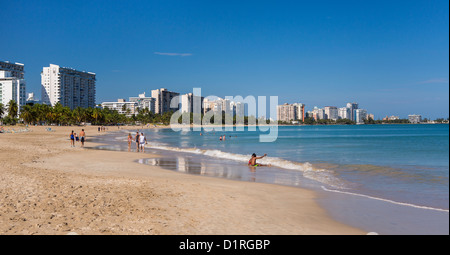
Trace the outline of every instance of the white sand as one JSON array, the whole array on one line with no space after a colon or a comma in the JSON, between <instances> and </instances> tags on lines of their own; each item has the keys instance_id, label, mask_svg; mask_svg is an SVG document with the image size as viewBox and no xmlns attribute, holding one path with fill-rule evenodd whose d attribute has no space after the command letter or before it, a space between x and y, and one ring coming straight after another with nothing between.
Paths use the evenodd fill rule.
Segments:
<instances>
[{"instance_id":1,"label":"white sand","mask_svg":"<svg viewBox=\"0 0 450 255\"><path fill-rule=\"evenodd\" d=\"M207 234L365 234L364 232L332 220L314 201L315 195L312 191L297 188L266 184L244 182L183 174L162 169L158 167L138 164L134 160L158 155L143 154L132 152L117 152L71 148L68 138L71 130L79 133L82 127L52 127L56 132L45 131L45 127L31 127L32 132L12 134L0 134L0 234ZM86 147L95 146L88 141L90 136L98 134L97 127L86 127L87 138Z\"/></svg>"}]
</instances>

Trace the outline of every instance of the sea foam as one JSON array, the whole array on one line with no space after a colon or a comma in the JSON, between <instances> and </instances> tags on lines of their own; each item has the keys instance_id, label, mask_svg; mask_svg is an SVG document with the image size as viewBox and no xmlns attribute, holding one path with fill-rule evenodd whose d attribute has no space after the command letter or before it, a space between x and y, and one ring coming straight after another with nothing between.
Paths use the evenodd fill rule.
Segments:
<instances>
[{"instance_id":1,"label":"sea foam","mask_svg":"<svg viewBox=\"0 0 450 255\"><path fill-rule=\"evenodd\" d=\"M262 164L271 164L272 166L284 169L302 172L303 176L306 178L325 184L334 188L345 189L345 183L338 178L334 176L334 172L330 170L315 168L311 163L307 162L302 163L288 160L276 157L263 157L265 158L257 160ZM210 149L188 148L183 148L167 146L166 144L156 143L151 143L151 148L178 152L189 153L223 159L231 160L247 164L251 156L241 154L219 151L221 150Z\"/></svg>"}]
</instances>

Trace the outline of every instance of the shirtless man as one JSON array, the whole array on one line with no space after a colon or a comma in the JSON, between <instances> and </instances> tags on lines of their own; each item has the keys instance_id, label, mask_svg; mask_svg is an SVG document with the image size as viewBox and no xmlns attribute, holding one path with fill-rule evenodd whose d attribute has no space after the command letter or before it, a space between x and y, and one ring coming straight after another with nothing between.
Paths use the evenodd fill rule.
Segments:
<instances>
[{"instance_id":1,"label":"shirtless man","mask_svg":"<svg viewBox=\"0 0 450 255\"><path fill-rule=\"evenodd\" d=\"M81 147L84 147L85 137L86 135L84 129L82 129L82 131L80 133Z\"/></svg>"},{"instance_id":2,"label":"shirtless man","mask_svg":"<svg viewBox=\"0 0 450 255\"><path fill-rule=\"evenodd\" d=\"M253 167L258 166L271 166L270 164L266 165L262 164L258 164L256 161L257 159L261 159L265 157L266 156L268 155L266 154L262 155L264 156L258 157L257 157L255 153L253 153L251 158L248 163L248 165Z\"/></svg>"}]
</instances>

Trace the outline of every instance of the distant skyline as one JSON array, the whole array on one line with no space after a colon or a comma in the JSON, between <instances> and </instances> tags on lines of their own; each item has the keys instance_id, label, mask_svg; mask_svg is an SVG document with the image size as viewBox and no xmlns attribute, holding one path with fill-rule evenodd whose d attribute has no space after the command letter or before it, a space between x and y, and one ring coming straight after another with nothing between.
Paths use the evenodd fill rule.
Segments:
<instances>
[{"instance_id":1,"label":"distant skyline","mask_svg":"<svg viewBox=\"0 0 450 255\"><path fill-rule=\"evenodd\" d=\"M27 93L34 92L41 99L40 74L43 67L52 64L97 73L97 103L126 98L163 87L181 93L189 93L194 88L202 88L203 96L279 96L279 104L299 102L306 104L307 110L327 106L343 107L348 102L356 102L379 120L387 115L398 115L404 119L409 114L420 114L425 118L449 117L449 2L444 0L422 1L228 1L83 1L16 1L2 1L0 16L6 25L1 27L0 60L25 63L25 77L27 84Z\"/></svg>"}]
</instances>

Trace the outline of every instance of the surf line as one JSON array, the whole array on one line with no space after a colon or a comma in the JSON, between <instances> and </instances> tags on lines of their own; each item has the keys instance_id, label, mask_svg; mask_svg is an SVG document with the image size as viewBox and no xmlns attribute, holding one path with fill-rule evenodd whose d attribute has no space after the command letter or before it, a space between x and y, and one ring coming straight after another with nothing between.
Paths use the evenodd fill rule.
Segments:
<instances>
[{"instance_id":1,"label":"surf line","mask_svg":"<svg viewBox=\"0 0 450 255\"><path fill-rule=\"evenodd\" d=\"M449 210L438 208L429 207L425 206L421 206L407 203L399 202L398 202L391 200L375 197L370 196L366 195L348 192L336 190L328 189L323 186L320 187L325 191L338 193L352 195L357 196L364 197L376 200L387 202L394 204L407 206L416 208L423 209L438 211L445 212L449 213Z\"/></svg>"}]
</instances>

